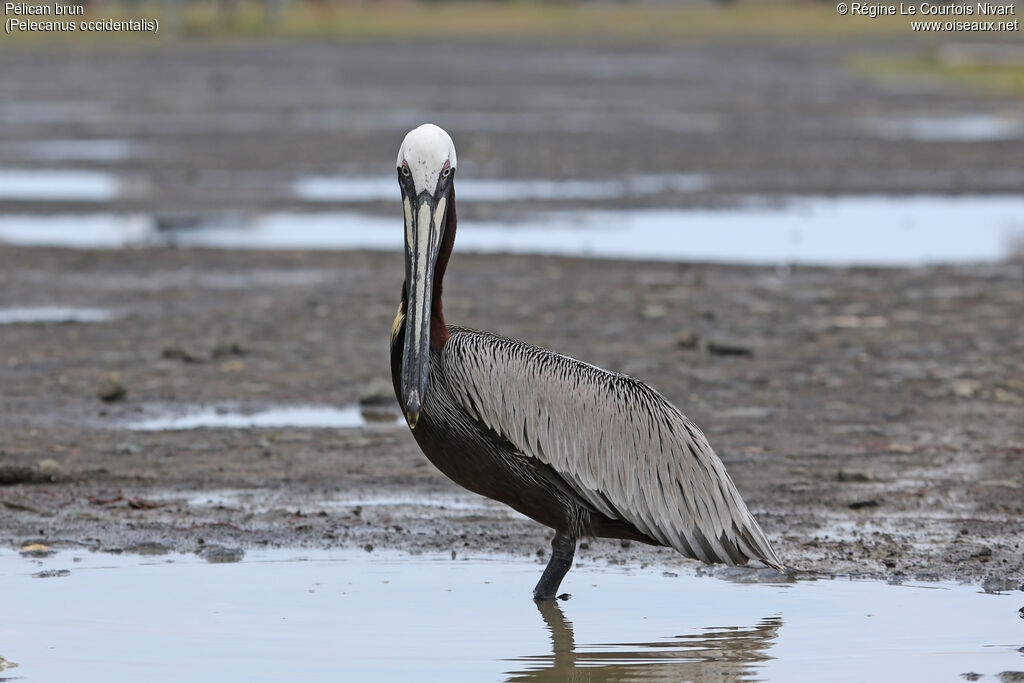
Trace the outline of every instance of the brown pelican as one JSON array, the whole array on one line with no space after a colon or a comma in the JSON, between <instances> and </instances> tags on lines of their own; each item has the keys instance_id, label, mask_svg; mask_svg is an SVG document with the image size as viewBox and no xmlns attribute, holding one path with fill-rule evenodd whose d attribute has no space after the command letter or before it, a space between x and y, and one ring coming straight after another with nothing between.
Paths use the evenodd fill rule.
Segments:
<instances>
[{"instance_id":1,"label":"brown pelican","mask_svg":"<svg viewBox=\"0 0 1024 683\"><path fill-rule=\"evenodd\" d=\"M397 168L405 221L405 284L390 340L394 389L416 441L430 461L457 484L494 499L555 530L550 561L533 592L536 600L552 599L571 564L580 535L619 538L672 547L687 557L736 565L755 559L781 571L784 567L700 429L656 391L642 382L526 343L475 330L446 325L442 308L442 282L452 252L457 226L454 185L457 157L450 135L430 123L409 131L399 150Z\"/></svg>"}]
</instances>

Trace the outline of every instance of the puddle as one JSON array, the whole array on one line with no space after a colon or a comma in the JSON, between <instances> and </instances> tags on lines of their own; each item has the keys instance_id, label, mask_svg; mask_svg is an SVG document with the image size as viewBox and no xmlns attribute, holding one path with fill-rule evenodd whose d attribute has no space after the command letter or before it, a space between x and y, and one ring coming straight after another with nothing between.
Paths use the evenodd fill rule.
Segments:
<instances>
[{"instance_id":1,"label":"puddle","mask_svg":"<svg viewBox=\"0 0 1024 683\"><path fill-rule=\"evenodd\" d=\"M1014 241L1024 236L1024 197L941 198L937 197L858 197L834 199L819 198L797 199L781 204L750 203L740 208L717 210L564 211L544 213L517 223L467 222L459 227L457 249L464 252L546 253L565 256L764 264L799 263L826 265L916 265L928 263L1001 261L1011 255ZM215 227L180 234L179 244L221 248L400 249L402 237L397 219L351 213L270 214L250 225Z\"/></svg>"},{"instance_id":2,"label":"puddle","mask_svg":"<svg viewBox=\"0 0 1024 683\"><path fill-rule=\"evenodd\" d=\"M706 189L709 184L708 177L698 174L636 176L621 180L561 181L549 180L458 180L457 196L458 202L477 202L492 201L618 199L662 194L694 192ZM293 193L301 199L312 201L341 202L400 201L400 194L394 177L369 178L345 176L306 176L293 183Z\"/></svg>"},{"instance_id":3,"label":"puddle","mask_svg":"<svg viewBox=\"0 0 1024 683\"><path fill-rule=\"evenodd\" d=\"M0 168L0 201L64 201L99 202L112 200L118 195L120 184L113 175L95 171L76 170L20 169Z\"/></svg>"},{"instance_id":4,"label":"puddle","mask_svg":"<svg viewBox=\"0 0 1024 683\"><path fill-rule=\"evenodd\" d=\"M136 431L156 431L187 430L203 428L358 428L372 423L385 424L401 424L401 419L397 414L376 409L369 410L355 406L337 407L326 405L302 405L298 406L277 406L251 410L214 406L187 409L182 413L156 416L122 424L123 428Z\"/></svg>"},{"instance_id":5,"label":"puddle","mask_svg":"<svg viewBox=\"0 0 1024 683\"><path fill-rule=\"evenodd\" d=\"M154 223L149 217L140 215L93 214L43 215L0 215L0 242L28 246L52 246L76 248L117 248L140 245L150 239L154 232Z\"/></svg>"},{"instance_id":6,"label":"puddle","mask_svg":"<svg viewBox=\"0 0 1024 683\"><path fill-rule=\"evenodd\" d=\"M134 157L134 150L131 141L120 139L65 139L63 140L49 140L17 141L0 143L0 149L5 155L17 158L41 161L93 161L104 162L125 160Z\"/></svg>"},{"instance_id":7,"label":"puddle","mask_svg":"<svg viewBox=\"0 0 1024 683\"><path fill-rule=\"evenodd\" d=\"M20 307L18 308L0 308L0 324L8 324L46 322L53 322L62 323L66 322L85 323L105 322L114 318L112 312L106 309L88 308L42 307Z\"/></svg>"},{"instance_id":8,"label":"puddle","mask_svg":"<svg viewBox=\"0 0 1024 683\"><path fill-rule=\"evenodd\" d=\"M1024 624L1017 614L1024 594L983 595L976 588L946 584L889 585L875 582L838 580L782 584L742 583L695 576L686 566L643 570L598 566L574 567L562 587L574 595L570 601L537 607L528 595L543 567L537 561L490 557L467 559L375 551L247 551L239 562L211 564L194 555L136 556L62 552L44 559L26 559L9 550L0 551L0 584L7 624L0 655L19 666L11 671L25 681L181 680L183 665L200 680L531 681L782 681L959 680L962 673L975 672L994 682L1000 672L1024 670Z\"/></svg>"},{"instance_id":9,"label":"puddle","mask_svg":"<svg viewBox=\"0 0 1024 683\"><path fill-rule=\"evenodd\" d=\"M392 492L383 493L370 490L354 497L338 498L336 494L304 493L301 499L295 499L293 494L282 492L278 495L272 492L237 489L223 489L212 491L176 491L165 496L155 498L169 501L178 500L184 496L188 506L193 508L213 506L245 510L246 513L260 513L293 506L308 509L346 512L355 507L377 507L390 509L404 507L463 512L478 512L485 511L489 514L522 519L526 518L510 508L490 499L473 494L450 494L397 496ZM422 514L429 514L426 509Z\"/></svg>"},{"instance_id":10,"label":"puddle","mask_svg":"<svg viewBox=\"0 0 1024 683\"><path fill-rule=\"evenodd\" d=\"M535 213L518 222L480 221L460 223L457 247L461 252L539 253L581 257L761 264L910 266L933 263L1001 262L1012 255L1016 244L1024 238L1024 198L1016 196L912 197L861 196L832 198L808 197L776 202L753 198L732 209L561 211ZM182 246L236 249L400 250L402 237L400 216L384 217L353 212L273 213L247 220L235 219L216 220L184 230L159 230L152 217L104 215L88 216L0 216L0 239L21 244L105 247L176 244Z\"/></svg>"},{"instance_id":11,"label":"puddle","mask_svg":"<svg viewBox=\"0 0 1024 683\"><path fill-rule=\"evenodd\" d=\"M925 142L988 142L1012 140L1024 138L1024 120L979 114L950 117L923 117L907 119L871 119L866 124L868 130L875 135L886 139L903 140L913 140Z\"/></svg>"}]
</instances>

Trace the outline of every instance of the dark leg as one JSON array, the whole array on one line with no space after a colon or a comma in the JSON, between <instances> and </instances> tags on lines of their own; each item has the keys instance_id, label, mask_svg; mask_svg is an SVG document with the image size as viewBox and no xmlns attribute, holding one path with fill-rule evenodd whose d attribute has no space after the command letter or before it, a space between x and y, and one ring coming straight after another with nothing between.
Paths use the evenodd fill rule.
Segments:
<instances>
[{"instance_id":1,"label":"dark leg","mask_svg":"<svg viewBox=\"0 0 1024 683\"><path fill-rule=\"evenodd\" d=\"M556 594L562 580L571 567L576 547L577 539L568 533L557 531L552 543L552 555L534 591L534 600L550 600L556 598Z\"/></svg>"}]
</instances>

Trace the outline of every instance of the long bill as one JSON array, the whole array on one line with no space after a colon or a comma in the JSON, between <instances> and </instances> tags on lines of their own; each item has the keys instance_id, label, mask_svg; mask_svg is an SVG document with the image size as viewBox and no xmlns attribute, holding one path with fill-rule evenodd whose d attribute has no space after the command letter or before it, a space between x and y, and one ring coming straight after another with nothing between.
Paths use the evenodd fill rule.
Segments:
<instances>
[{"instance_id":1,"label":"long bill","mask_svg":"<svg viewBox=\"0 0 1024 683\"><path fill-rule=\"evenodd\" d=\"M416 198L403 197L406 227L405 248L406 289L407 293L406 323L401 380L401 389L404 412L410 428L415 428L429 383L431 320L435 266L444 230L448 194L438 197L422 191Z\"/></svg>"}]
</instances>

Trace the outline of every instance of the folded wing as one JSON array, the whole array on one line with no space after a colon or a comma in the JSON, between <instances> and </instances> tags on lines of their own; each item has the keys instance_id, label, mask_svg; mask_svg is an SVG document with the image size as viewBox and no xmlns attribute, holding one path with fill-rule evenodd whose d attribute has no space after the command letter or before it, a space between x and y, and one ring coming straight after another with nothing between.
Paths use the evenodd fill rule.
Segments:
<instances>
[{"instance_id":1,"label":"folded wing","mask_svg":"<svg viewBox=\"0 0 1024 683\"><path fill-rule=\"evenodd\" d=\"M513 444L518 450L551 466L582 498L608 517L627 521L643 533L691 558L734 565L754 558L782 571L782 564L702 432L660 394L643 383L522 342L470 330L456 329L443 349L444 388L472 417Z\"/></svg>"}]
</instances>

